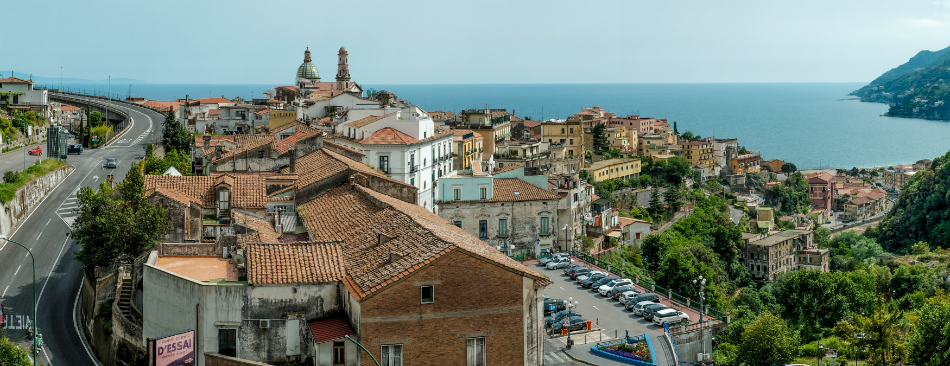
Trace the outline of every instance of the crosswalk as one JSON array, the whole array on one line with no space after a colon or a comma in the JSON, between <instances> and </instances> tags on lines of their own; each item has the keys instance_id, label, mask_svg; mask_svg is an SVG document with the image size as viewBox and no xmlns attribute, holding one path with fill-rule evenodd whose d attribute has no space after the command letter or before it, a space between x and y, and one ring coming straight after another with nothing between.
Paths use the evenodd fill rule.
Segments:
<instances>
[{"instance_id":1,"label":"crosswalk","mask_svg":"<svg viewBox=\"0 0 950 366\"><path fill-rule=\"evenodd\" d=\"M78 215L78 207L79 209L78 199L74 191L63 203L57 210L57 214L65 223L71 227L73 223Z\"/></svg>"}]
</instances>

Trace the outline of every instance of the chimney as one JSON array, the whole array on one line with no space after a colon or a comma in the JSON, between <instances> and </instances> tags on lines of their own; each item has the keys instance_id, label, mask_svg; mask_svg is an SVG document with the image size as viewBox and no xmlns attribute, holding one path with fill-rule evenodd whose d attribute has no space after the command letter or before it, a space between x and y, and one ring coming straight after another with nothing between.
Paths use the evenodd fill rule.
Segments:
<instances>
[{"instance_id":1,"label":"chimney","mask_svg":"<svg viewBox=\"0 0 950 366\"><path fill-rule=\"evenodd\" d=\"M203 146L206 148L210 147L211 137L210 135L206 133L202 136L203 140Z\"/></svg>"},{"instance_id":2,"label":"chimney","mask_svg":"<svg viewBox=\"0 0 950 366\"><path fill-rule=\"evenodd\" d=\"M351 186L355 186L355 175L351 175L349 178L349 181Z\"/></svg>"},{"instance_id":3,"label":"chimney","mask_svg":"<svg viewBox=\"0 0 950 366\"><path fill-rule=\"evenodd\" d=\"M294 174L295 172L296 152L294 148L290 148L289 151L290 154L289 159L289 173Z\"/></svg>"}]
</instances>

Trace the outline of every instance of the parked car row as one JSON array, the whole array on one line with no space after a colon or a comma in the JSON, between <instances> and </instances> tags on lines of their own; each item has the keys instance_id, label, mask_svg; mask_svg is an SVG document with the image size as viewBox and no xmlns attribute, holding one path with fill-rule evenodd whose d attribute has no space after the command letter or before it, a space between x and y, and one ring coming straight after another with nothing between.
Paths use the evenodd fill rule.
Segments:
<instances>
[{"instance_id":1,"label":"parked car row","mask_svg":"<svg viewBox=\"0 0 950 366\"><path fill-rule=\"evenodd\" d=\"M570 260L570 256L559 256L549 260L543 265L550 269L563 268L566 276L574 281L582 287L595 291L601 295L618 301L624 304L624 308L632 313L661 326L665 324L673 324L690 321L689 315L684 312L669 308L661 303L657 294L653 293L642 293L636 287L631 279L627 279L604 272L585 267ZM545 306L546 315L549 310L547 300Z\"/></svg>"}]
</instances>

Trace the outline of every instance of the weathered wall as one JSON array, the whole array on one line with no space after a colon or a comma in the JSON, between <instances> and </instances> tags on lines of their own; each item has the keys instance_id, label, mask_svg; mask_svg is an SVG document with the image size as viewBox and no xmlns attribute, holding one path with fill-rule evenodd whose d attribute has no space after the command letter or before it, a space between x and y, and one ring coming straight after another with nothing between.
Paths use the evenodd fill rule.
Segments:
<instances>
[{"instance_id":1,"label":"weathered wall","mask_svg":"<svg viewBox=\"0 0 950 366\"><path fill-rule=\"evenodd\" d=\"M674 334L673 336L676 346L676 352L681 362L697 362L697 355L704 352L711 355L712 351L712 338L717 334L727 328L729 324L721 323L717 323L710 327L706 327L704 333L697 329L683 333Z\"/></svg>"},{"instance_id":2,"label":"weathered wall","mask_svg":"<svg viewBox=\"0 0 950 366\"><path fill-rule=\"evenodd\" d=\"M239 343L239 354L243 358L260 361L273 362L280 362L286 359L288 333L295 331L301 341L299 354L303 356L311 354L309 338L311 338L307 321L327 316L342 311L336 282L324 284L261 286L249 286L244 310L243 321L238 337ZM297 329L287 329L288 319L298 319ZM260 328L260 320L270 320L269 328Z\"/></svg>"},{"instance_id":3,"label":"weathered wall","mask_svg":"<svg viewBox=\"0 0 950 366\"><path fill-rule=\"evenodd\" d=\"M205 358L205 365L208 366L270 366L269 364L222 355L215 353L209 352L204 354Z\"/></svg>"},{"instance_id":4,"label":"weathered wall","mask_svg":"<svg viewBox=\"0 0 950 366\"><path fill-rule=\"evenodd\" d=\"M67 177L75 168L68 164L48 174L29 182L16 191L14 198L0 207L0 234L8 237L12 236L13 231L23 222L48 193Z\"/></svg>"},{"instance_id":5,"label":"weathered wall","mask_svg":"<svg viewBox=\"0 0 950 366\"><path fill-rule=\"evenodd\" d=\"M504 240L520 249L535 249L535 243L539 241L542 248L550 248L556 245L557 232L561 227L557 213L558 200L511 202L475 202L471 201L443 202L440 206L439 216L451 222L460 221L462 229L477 237L479 236L479 220L487 220L487 238L483 240L493 246L500 246ZM541 235L540 228L540 217L549 217L549 230L547 235ZM507 219L508 237L499 237L499 219Z\"/></svg>"}]
</instances>

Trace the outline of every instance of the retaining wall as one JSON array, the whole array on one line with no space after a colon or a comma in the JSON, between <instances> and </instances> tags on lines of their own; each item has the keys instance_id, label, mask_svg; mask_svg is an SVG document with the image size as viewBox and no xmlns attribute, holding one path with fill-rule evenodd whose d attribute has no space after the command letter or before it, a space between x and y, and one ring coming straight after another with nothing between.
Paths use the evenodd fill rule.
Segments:
<instances>
[{"instance_id":1,"label":"retaining wall","mask_svg":"<svg viewBox=\"0 0 950 366\"><path fill-rule=\"evenodd\" d=\"M0 234L9 238L16 229L30 214L47 195L75 169L72 165L67 164L41 177L32 180L16 191L14 198L0 206Z\"/></svg>"}]
</instances>

